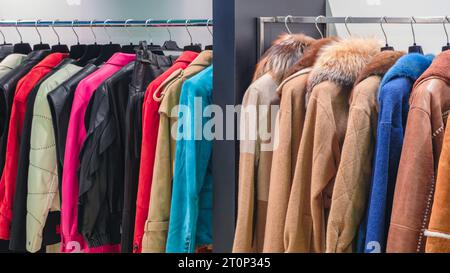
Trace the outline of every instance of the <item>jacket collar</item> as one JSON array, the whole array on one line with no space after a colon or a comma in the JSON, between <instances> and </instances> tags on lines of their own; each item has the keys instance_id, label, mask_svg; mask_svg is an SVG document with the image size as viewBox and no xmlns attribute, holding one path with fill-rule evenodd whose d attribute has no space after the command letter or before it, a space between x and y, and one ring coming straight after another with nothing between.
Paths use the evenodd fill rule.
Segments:
<instances>
[{"instance_id":1,"label":"jacket collar","mask_svg":"<svg viewBox=\"0 0 450 273\"><path fill-rule=\"evenodd\" d=\"M312 70L312 68L311 67L307 67L305 68L300 70L288 77L278 86L277 91L278 95L281 97L282 97L283 89L286 84L292 80L302 75L305 75L311 72Z\"/></svg>"},{"instance_id":2,"label":"jacket collar","mask_svg":"<svg viewBox=\"0 0 450 273\"><path fill-rule=\"evenodd\" d=\"M33 61L40 60L47 56L51 53L51 51L47 49L43 50L39 50L30 52L27 56L27 61Z\"/></svg>"},{"instance_id":3,"label":"jacket collar","mask_svg":"<svg viewBox=\"0 0 450 273\"><path fill-rule=\"evenodd\" d=\"M396 78L404 77L409 78L413 81L416 81L421 75L430 65L434 57L433 55L424 55L416 53L412 53L404 56L398 59L394 66L389 69L383 78L381 83L380 88L390 81Z\"/></svg>"},{"instance_id":4,"label":"jacket collar","mask_svg":"<svg viewBox=\"0 0 450 273\"><path fill-rule=\"evenodd\" d=\"M52 53L44 58L44 59L35 66L34 65L33 69L41 67L52 68L59 64L63 59L68 57L70 55L66 53Z\"/></svg>"},{"instance_id":5,"label":"jacket collar","mask_svg":"<svg viewBox=\"0 0 450 273\"><path fill-rule=\"evenodd\" d=\"M396 51L382 51L373 57L371 61L366 65L359 75L357 81L356 79L355 85L359 83L367 78L371 76L383 76L396 62L399 58L405 54L404 52Z\"/></svg>"},{"instance_id":6,"label":"jacket collar","mask_svg":"<svg viewBox=\"0 0 450 273\"><path fill-rule=\"evenodd\" d=\"M136 57L136 55L134 54L130 54L124 53L118 52L120 53L116 53L105 63L108 64L122 67L124 66L130 62L134 61Z\"/></svg>"},{"instance_id":7,"label":"jacket collar","mask_svg":"<svg viewBox=\"0 0 450 273\"><path fill-rule=\"evenodd\" d=\"M415 85L419 84L421 81L429 77L435 76L438 77L447 82L447 84L450 84L450 49L439 54L433 61L429 67L419 78L416 82Z\"/></svg>"},{"instance_id":8,"label":"jacket collar","mask_svg":"<svg viewBox=\"0 0 450 273\"><path fill-rule=\"evenodd\" d=\"M206 68L207 67L212 64L212 58L213 54L212 50L206 50L204 51L203 51L191 62L189 66L201 66Z\"/></svg>"},{"instance_id":9,"label":"jacket collar","mask_svg":"<svg viewBox=\"0 0 450 273\"><path fill-rule=\"evenodd\" d=\"M315 63L315 64L308 80L308 86L307 91L311 92L316 85L324 81L332 81L339 85L349 87L353 85L359 73L371 59L375 55L380 51L380 43L374 39L350 38L345 40L335 41L321 48L319 52L319 57Z\"/></svg>"},{"instance_id":10,"label":"jacket collar","mask_svg":"<svg viewBox=\"0 0 450 273\"><path fill-rule=\"evenodd\" d=\"M13 54L8 55L2 62L1 60L0 66L6 67L10 69L14 69L18 65L26 58L26 55L13 53Z\"/></svg>"},{"instance_id":11,"label":"jacket collar","mask_svg":"<svg viewBox=\"0 0 450 273\"><path fill-rule=\"evenodd\" d=\"M336 37L327 37L329 38L325 38L317 40L313 42L306 48L304 53L303 55L299 60L290 70L287 74L290 79L291 74L292 75L303 69L308 67L312 67L316 61L319 52L322 47L334 41L338 41Z\"/></svg>"},{"instance_id":12,"label":"jacket collar","mask_svg":"<svg viewBox=\"0 0 450 273\"><path fill-rule=\"evenodd\" d=\"M302 57L306 48L312 44L315 40L314 38L301 34L282 34L273 42L270 48L266 51L257 65L255 71L252 82L266 74L271 74L278 84L285 78L287 77L291 67Z\"/></svg>"},{"instance_id":13,"label":"jacket collar","mask_svg":"<svg viewBox=\"0 0 450 273\"><path fill-rule=\"evenodd\" d=\"M199 53L191 51L185 51L179 56L175 62L176 63L180 62L184 62L190 64L199 54Z\"/></svg>"}]
</instances>

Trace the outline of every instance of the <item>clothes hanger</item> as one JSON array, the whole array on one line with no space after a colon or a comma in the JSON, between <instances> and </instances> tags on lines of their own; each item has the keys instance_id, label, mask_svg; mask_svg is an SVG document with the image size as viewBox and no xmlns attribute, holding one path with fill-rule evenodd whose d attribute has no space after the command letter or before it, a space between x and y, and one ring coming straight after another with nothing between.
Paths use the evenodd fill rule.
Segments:
<instances>
[{"instance_id":1,"label":"clothes hanger","mask_svg":"<svg viewBox=\"0 0 450 273\"><path fill-rule=\"evenodd\" d=\"M292 19L292 15L287 15L284 20L284 25L286 30L288 34L292 34L292 32L289 27L288 24L288 20L291 19Z\"/></svg>"},{"instance_id":2,"label":"clothes hanger","mask_svg":"<svg viewBox=\"0 0 450 273\"><path fill-rule=\"evenodd\" d=\"M75 60L79 59L85 54L87 46L86 44L80 44L79 37L74 28L74 22L79 21L76 19L72 21L71 26L72 30L74 33L76 37L77 42L75 45L71 45L70 50L70 58L74 59Z\"/></svg>"},{"instance_id":3,"label":"clothes hanger","mask_svg":"<svg viewBox=\"0 0 450 273\"><path fill-rule=\"evenodd\" d=\"M172 40L172 36L171 32L169 28L169 23L170 25L171 20L169 20L168 19L166 28L169 34L169 40L164 42L163 47L164 50L169 51L182 51L184 50L180 48L175 41Z\"/></svg>"},{"instance_id":4,"label":"clothes hanger","mask_svg":"<svg viewBox=\"0 0 450 273\"><path fill-rule=\"evenodd\" d=\"M388 45L388 41L386 33L383 26L383 21L387 23L387 20L385 16L384 16L380 18L380 26L384 36L385 40L385 46L381 48L381 51L393 51L394 49L393 47Z\"/></svg>"},{"instance_id":5,"label":"clothes hanger","mask_svg":"<svg viewBox=\"0 0 450 273\"><path fill-rule=\"evenodd\" d=\"M213 40L213 33L209 26L209 21L210 23L211 19L208 19L206 25L206 27L212 38ZM205 48L205 50L213 50L213 45L206 45Z\"/></svg>"},{"instance_id":6,"label":"clothes hanger","mask_svg":"<svg viewBox=\"0 0 450 273\"><path fill-rule=\"evenodd\" d=\"M15 27L16 30L19 35L20 39L20 43L18 43L14 44L13 52L16 53L25 54L29 54L32 50L32 49L29 43L23 43L22 35L21 34L18 28L18 24L20 21L21 20L16 20Z\"/></svg>"},{"instance_id":7,"label":"clothes hanger","mask_svg":"<svg viewBox=\"0 0 450 273\"><path fill-rule=\"evenodd\" d=\"M57 37L58 44L52 46L51 48L51 52L68 53L69 53L69 49L67 45L63 44L60 43L60 37L58 33L57 32L54 27L55 23L56 22L60 20L53 20L51 26L50 26Z\"/></svg>"},{"instance_id":8,"label":"clothes hanger","mask_svg":"<svg viewBox=\"0 0 450 273\"><path fill-rule=\"evenodd\" d=\"M123 45L121 49L121 52L125 53L129 53L131 54L135 53L135 48L137 46L132 43L132 36L127 27L128 26L128 22L134 20L132 19L127 19L125 22L125 29L129 37L130 43L129 45Z\"/></svg>"},{"instance_id":9,"label":"clothes hanger","mask_svg":"<svg viewBox=\"0 0 450 273\"><path fill-rule=\"evenodd\" d=\"M109 60L114 54L121 51L121 45L112 43L111 37L108 32L106 27L106 23L112 20L108 19L104 21L104 29L110 41L109 43L102 45L101 46L100 54L99 55L94 62L96 65L100 65L105 62Z\"/></svg>"},{"instance_id":10,"label":"clothes hanger","mask_svg":"<svg viewBox=\"0 0 450 273\"><path fill-rule=\"evenodd\" d=\"M409 47L408 52L409 53L416 53L423 54L423 50L421 46L416 44L415 32L414 30L413 23L416 23L416 21L414 17L411 17L410 25L411 27L413 38L413 45Z\"/></svg>"},{"instance_id":11,"label":"clothes hanger","mask_svg":"<svg viewBox=\"0 0 450 273\"><path fill-rule=\"evenodd\" d=\"M146 30L149 36L149 38L150 44L146 47L153 53L159 55L164 55L163 48L159 45L154 44L153 42L153 38L152 38L150 30L147 28L149 23L153 20L152 19L148 19L147 21L146 19L145 26Z\"/></svg>"},{"instance_id":12,"label":"clothes hanger","mask_svg":"<svg viewBox=\"0 0 450 273\"><path fill-rule=\"evenodd\" d=\"M100 55L101 47L101 46L97 44L97 38L95 33L93 29L93 24L95 20L95 19L90 21L90 29L94 38L94 43L92 44L87 45L85 52L75 65L84 66L91 61L95 59Z\"/></svg>"},{"instance_id":13,"label":"clothes hanger","mask_svg":"<svg viewBox=\"0 0 450 273\"><path fill-rule=\"evenodd\" d=\"M190 20L188 20L190 19L186 20L185 25L186 31L188 32L190 39L190 45L184 46L183 50L186 51L200 52L202 51L201 44L193 44L193 41L192 36L188 28L188 24Z\"/></svg>"},{"instance_id":14,"label":"clothes hanger","mask_svg":"<svg viewBox=\"0 0 450 273\"><path fill-rule=\"evenodd\" d=\"M35 44L33 47L33 51L40 50L45 50L50 49L50 48L49 44L46 44L42 43L42 37L38 29L38 24L40 21L40 19L37 19L35 22L35 29L39 37L39 44Z\"/></svg>"},{"instance_id":15,"label":"clothes hanger","mask_svg":"<svg viewBox=\"0 0 450 273\"><path fill-rule=\"evenodd\" d=\"M347 24L347 21L351 19L351 18L350 16L346 16L344 20L344 24L349 37L352 37L352 35Z\"/></svg>"},{"instance_id":16,"label":"clothes hanger","mask_svg":"<svg viewBox=\"0 0 450 273\"><path fill-rule=\"evenodd\" d=\"M321 18L325 18L325 16L321 15L320 15L316 17L315 20L315 26L321 37L322 40L324 37L324 36L318 25L318 19Z\"/></svg>"},{"instance_id":17,"label":"clothes hanger","mask_svg":"<svg viewBox=\"0 0 450 273\"><path fill-rule=\"evenodd\" d=\"M445 16L445 17L443 21L443 26L446 37L446 46L445 44L442 48L442 52L447 51L445 50L450 50L450 45L448 33L446 27L446 22L450 22L448 18L448 16Z\"/></svg>"}]
</instances>

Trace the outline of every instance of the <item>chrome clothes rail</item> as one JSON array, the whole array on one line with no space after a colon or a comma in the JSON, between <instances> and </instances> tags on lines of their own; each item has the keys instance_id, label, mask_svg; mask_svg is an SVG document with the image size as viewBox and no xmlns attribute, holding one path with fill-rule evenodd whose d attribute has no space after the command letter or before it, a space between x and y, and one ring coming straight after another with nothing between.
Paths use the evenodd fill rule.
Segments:
<instances>
[{"instance_id":1,"label":"chrome clothes rail","mask_svg":"<svg viewBox=\"0 0 450 273\"><path fill-rule=\"evenodd\" d=\"M89 20L42 20L36 19L38 20L0 20L0 27L65 27L187 27L200 27L213 26L213 21L210 19L187 19L165 20L154 20L150 19L146 20L99 20L95 19L91 21Z\"/></svg>"},{"instance_id":2,"label":"chrome clothes rail","mask_svg":"<svg viewBox=\"0 0 450 273\"><path fill-rule=\"evenodd\" d=\"M291 23L302 24L334 24L338 23L347 24L380 24L381 21L383 25L386 24L438 24L449 23L449 17L444 16L426 17L385 17L387 16L379 17L330 17L320 16L316 17L308 16L276 16L272 17L257 17L257 33L258 37L257 42L257 50L258 58L261 57L264 51L265 29L265 24L270 23L286 23L293 24Z\"/></svg>"}]
</instances>

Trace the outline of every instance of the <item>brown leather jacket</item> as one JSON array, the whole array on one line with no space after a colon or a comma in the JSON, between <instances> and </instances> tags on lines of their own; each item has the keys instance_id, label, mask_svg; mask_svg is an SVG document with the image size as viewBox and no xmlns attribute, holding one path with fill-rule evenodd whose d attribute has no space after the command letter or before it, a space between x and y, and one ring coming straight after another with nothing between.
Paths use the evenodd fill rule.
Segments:
<instances>
[{"instance_id":1,"label":"brown leather jacket","mask_svg":"<svg viewBox=\"0 0 450 273\"><path fill-rule=\"evenodd\" d=\"M450 105L449 73L450 69L450 52L448 51L439 55L415 83L410 98L410 105L404 141L397 179L387 245L387 252L424 252L426 240L423 233L428 226L435 185L435 178L444 137L444 130ZM436 206L436 213L440 209ZM448 210L448 202L445 206Z\"/></svg>"}]
</instances>

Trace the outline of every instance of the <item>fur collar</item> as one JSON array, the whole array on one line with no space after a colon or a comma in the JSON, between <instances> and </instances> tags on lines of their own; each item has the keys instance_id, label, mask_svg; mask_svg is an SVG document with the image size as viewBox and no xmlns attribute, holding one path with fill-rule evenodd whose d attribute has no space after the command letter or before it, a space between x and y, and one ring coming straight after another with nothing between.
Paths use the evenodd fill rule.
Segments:
<instances>
[{"instance_id":1,"label":"fur collar","mask_svg":"<svg viewBox=\"0 0 450 273\"><path fill-rule=\"evenodd\" d=\"M447 82L447 84L450 84L450 50L448 50L441 53L435 58L430 66L420 77L416 82L416 84L417 84L424 79L432 76L436 76L443 79L443 80Z\"/></svg>"},{"instance_id":2,"label":"fur collar","mask_svg":"<svg viewBox=\"0 0 450 273\"><path fill-rule=\"evenodd\" d=\"M371 59L375 55L379 53L381 45L377 40L373 39L353 38L349 38L341 41L333 42L323 47L319 52L319 57L315 64L308 80L308 93L318 84L324 81L331 81L343 86L352 87L358 75L364 67Z\"/></svg>"},{"instance_id":3,"label":"fur collar","mask_svg":"<svg viewBox=\"0 0 450 273\"><path fill-rule=\"evenodd\" d=\"M404 52L396 51L382 51L373 57L371 61L366 65L359 75L357 81L356 79L355 85L362 81L371 76L383 76L395 63L399 58L405 54Z\"/></svg>"},{"instance_id":4,"label":"fur collar","mask_svg":"<svg viewBox=\"0 0 450 273\"><path fill-rule=\"evenodd\" d=\"M257 65L254 73L253 81L259 78L266 73L270 73L279 84L284 77L285 78L290 68L297 62L299 58L303 56L304 51L315 39L302 34L282 34L274 41L272 45L265 53Z\"/></svg>"},{"instance_id":5,"label":"fur collar","mask_svg":"<svg viewBox=\"0 0 450 273\"><path fill-rule=\"evenodd\" d=\"M328 37L330 38L325 38L317 40L313 42L306 48L304 53L303 55L295 65L291 68L287 74L287 77L290 77L292 75L305 68L313 66L318 56L318 54L321 48L326 45L334 41L337 41L337 37Z\"/></svg>"},{"instance_id":6,"label":"fur collar","mask_svg":"<svg viewBox=\"0 0 450 273\"><path fill-rule=\"evenodd\" d=\"M417 53L411 53L405 55L397 60L394 66L390 68L383 78L381 83L380 88L390 81L396 78L404 77L409 78L413 81L416 81L421 75L430 65L434 57L433 55L424 55Z\"/></svg>"}]
</instances>

